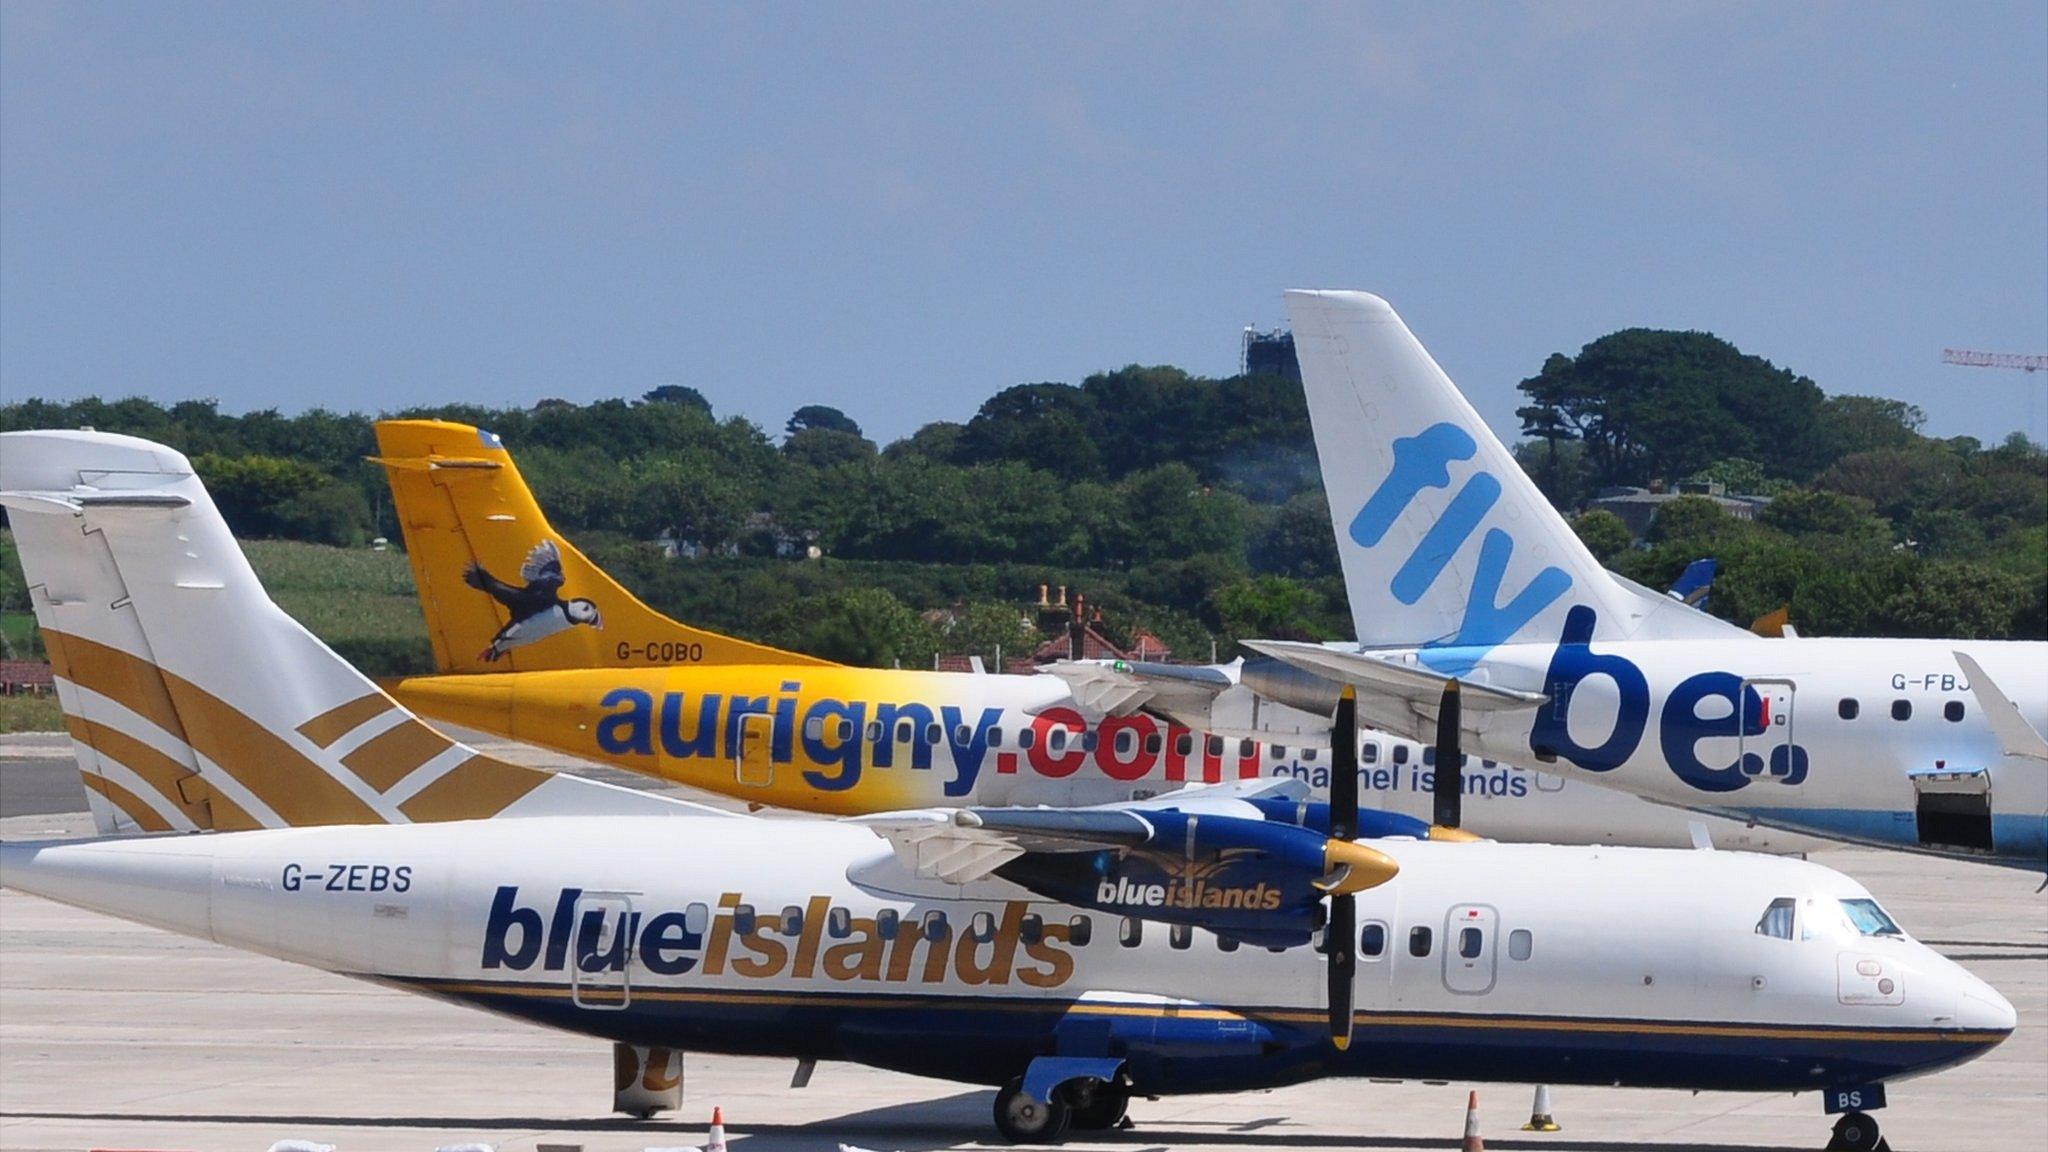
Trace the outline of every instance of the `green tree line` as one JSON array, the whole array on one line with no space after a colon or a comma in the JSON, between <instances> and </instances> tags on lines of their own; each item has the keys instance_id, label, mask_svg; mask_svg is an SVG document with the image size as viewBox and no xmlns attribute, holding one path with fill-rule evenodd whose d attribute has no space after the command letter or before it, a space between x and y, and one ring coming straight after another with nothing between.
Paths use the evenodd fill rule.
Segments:
<instances>
[{"instance_id":1,"label":"green tree line","mask_svg":"<svg viewBox=\"0 0 2048 1152\"><path fill-rule=\"evenodd\" d=\"M1116 640L1149 630L1191 658L1245 637L1344 638L1351 628L1300 386L1275 375L1206 379L1168 367L1131 366L1070 384L1032 382L997 392L965 423L937 422L879 446L846 413L820 404L801 407L776 434L740 417L720 417L694 388L670 384L637 398L498 409L448 405L393 414L474 422L504 438L555 524L658 608L701 625L858 663L927 662L932 651L1017 651L1034 640L1031 606L1042 583L1087 592ZM1918 410L1883 398L1835 394L1704 333L1626 330L1549 360L1524 384L1522 461L1560 508L1576 513L1604 486L1711 478L1776 498L1753 522L1732 520L1707 500L1670 503L1643 543L1602 512L1575 521L1604 563L1656 587L1700 554L1722 560L1713 610L1741 623L1785 604L1806 634L2042 636L2048 565L2048 457L2020 434L1997 446L1922 436ZM373 416L327 412L222 414L212 403L88 399L66 402L27 400L0 407L0 429L88 426L158 439L188 453L238 535L360 548L373 537L400 538L374 451ZM20 609L18 571L4 563L0 609Z\"/></svg>"}]
</instances>

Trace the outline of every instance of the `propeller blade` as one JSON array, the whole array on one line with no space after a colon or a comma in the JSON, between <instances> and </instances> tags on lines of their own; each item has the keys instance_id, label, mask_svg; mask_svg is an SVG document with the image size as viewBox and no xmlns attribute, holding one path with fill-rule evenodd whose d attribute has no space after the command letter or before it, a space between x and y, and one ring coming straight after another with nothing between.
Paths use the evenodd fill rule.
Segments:
<instances>
[{"instance_id":1,"label":"propeller blade","mask_svg":"<svg viewBox=\"0 0 2048 1152\"><path fill-rule=\"evenodd\" d=\"M1333 718L1330 793L1330 837L1347 843L1357 835L1359 801L1358 778L1358 740L1356 688L1346 683L1342 688Z\"/></svg>"},{"instance_id":2,"label":"propeller blade","mask_svg":"<svg viewBox=\"0 0 2048 1152\"><path fill-rule=\"evenodd\" d=\"M1461 735L1461 694L1458 680L1452 679L1446 683L1440 701L1435 745L1434 792L1433 815L1435 825L1450 829L1461 827L1463 789Z\"/></svg>"},{"instance_id":3,"label":"propeller blade","mask_svg":"<svg viewBox=\"0 0 2048 1152\"><path fill-rule=\"evenodd\" d=\"M1355 976L1357 935L1355 897L1345 894L1331 897L1325 939L1328 956L1328 1021L1333 1044L1340 1051L1347 1049L1352 1039L1353 1017L1353 985Z\"/></svg>"},{"instance_id":4,"label":"propeller blade","mask_svg":"<svg viewBox=\"0 0 2048 1152\"><path fill-rule=\"evenodd\" d=\"M1325 933L1325 950L1328 956L1328 1021L1333 1044L1340 1051L1348 1048L1353 1035L1353 988L1356 966L1357 928L1354 892L1387 881L1399 869L1393 860L1377 850L1353 843L1359 824L1358 746L1356 687L1346 683L1341 690L1333 718L1330 799L1330 836L1325 848L1326 880L1322 886L1331 893Z\"/></svg>"}]
</instances>

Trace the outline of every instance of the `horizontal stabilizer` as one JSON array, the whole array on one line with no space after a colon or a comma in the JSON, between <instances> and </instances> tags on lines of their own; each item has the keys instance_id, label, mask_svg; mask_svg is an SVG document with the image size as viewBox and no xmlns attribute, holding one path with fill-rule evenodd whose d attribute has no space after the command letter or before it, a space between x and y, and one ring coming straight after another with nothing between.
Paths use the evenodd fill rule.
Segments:
<instances>
[{"instance_id":1,"label":"horizontal stabilizer","mask_svg":"<svg viewBox=\"0 0 2048 1152\"><path fill-rule=\"evenodd\" d=\"M1214 730L1210 711L1217 698L1237 685L1224 669L1121 661L1062 661L1040 670L1066 681L1076 703L1083 711L1102 716L1125 716L1141 712L1191 729Z\"/></svg>"},{"instance_id":2,"label":"horizontal stabilizer","mask_svg":"<svg viewBox=\"0 0 2048 1152\"><path fill-rule=\"evenodd\" d=\"M1973 691L2006 756L2048 762L2048 742L2025 718L2016 705L1999 687L1976 660L1962 651L1953 654L1968 678Z\"/></svg>"},{"instance_id":3,"label":"horizontal stabilizer","mask_svg":"<svg viewBox=\"0 0 2048 1152\"><path fill-rule=\"evenodd\" d=\"M1362 719L1373 726L1416 739L1428 738L1434 730L1424 731L1424 722L1433 723L1435 710L1451 677L1422 665L1300 642L1255 640L1243 642L1249 648L1340 684L1351 684L1360 690L1359 708ZM1547 701L1547 696L1461 680L1463 709L1476 714L1533 709Z\"/></svg>"}]
</instances>

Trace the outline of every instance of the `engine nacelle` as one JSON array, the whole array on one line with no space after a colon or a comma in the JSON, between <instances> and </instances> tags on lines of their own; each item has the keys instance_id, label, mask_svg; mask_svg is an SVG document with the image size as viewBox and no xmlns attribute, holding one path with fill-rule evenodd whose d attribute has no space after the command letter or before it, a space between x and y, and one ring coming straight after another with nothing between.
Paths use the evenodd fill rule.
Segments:
<instances>
[{"instance_id":1,"label":"engine nacelle","mask_svg":"<svg viewBox=\"0 0 2048 1152\"><path fill-rule=\"evenodd\" d=\"M1032 852L1001 866L996 873L1050 899L1107 913L1212 929L1219 935L1262 946L1292 946L1308 942L1324 920L1323 898L1332 892L1359 890L1389 880L1399 868L1392 859L1364 844L1332 840L1326 834L1298 824L1155 809L1142 814L1152 833L1147 843L1139 847L1076 852Z\"/></svg>"},{"instance_id":2,"label":"engine nacelle","mask_svg":"<svg viewBox=\"0 0 2048 1152\"><path fill-rule=\"evenodd\" d=\"M1262 698L1314 715L1329 716L1335 708L1340 690L1338 683L1282 661L1268 657L1247 658L1241 669L1240 683Z\"/></svg>"}]
</instances>

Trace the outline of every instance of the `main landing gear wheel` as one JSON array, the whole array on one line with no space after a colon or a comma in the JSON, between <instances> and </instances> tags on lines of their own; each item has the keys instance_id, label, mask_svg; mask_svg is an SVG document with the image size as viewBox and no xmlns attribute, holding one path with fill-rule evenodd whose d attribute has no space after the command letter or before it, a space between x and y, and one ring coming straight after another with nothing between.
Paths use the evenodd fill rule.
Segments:
<instances>
[{"instance_id":1,"label":"main landing gear wheel","mask_svg":"<svg viewBox=\"0 0 2048 1152\"><path fill-rule=\"evenodd\" d=\"M1119 1085L1091 1078L1068 1083L1067 1098L1071 1111L1071 1127L1076 1130L1104 1130L1116 1127L1125 1117L1129 1102L1129 1093Z\"/></svg>"},{"instance_id":2,"label":"main landing gear wheel","mask_svg":"<svg viewBox=\"0 0 2048 1152\"><path fill-rule=\"evenodd\" d=\"M1876 1152L1890 1147L1882 1139L1877 1122L1868 1114L1858 1111L1849 1111L1841 1116L1834 1126L1832 1139L1826 1148L1831 1152Z\"/></svg>"},{"instance_id":3,"label":"main landing gear wheel","mask_svg":"<svg viewBox=\"0 0 2048 1152\"><path fill-rule=\"evenodd\" d=\"M1044 1104L1032 1098L1023 1091L1023 1079L1019 1077L1011 1081L998 1091L994 1106L994 1121L1001 1135L1012 1144L1057 1144L1063 1140L1073 1118L1072 1109L1055 1092L1053 1101Z\"/></svg>"}]
</instances>

